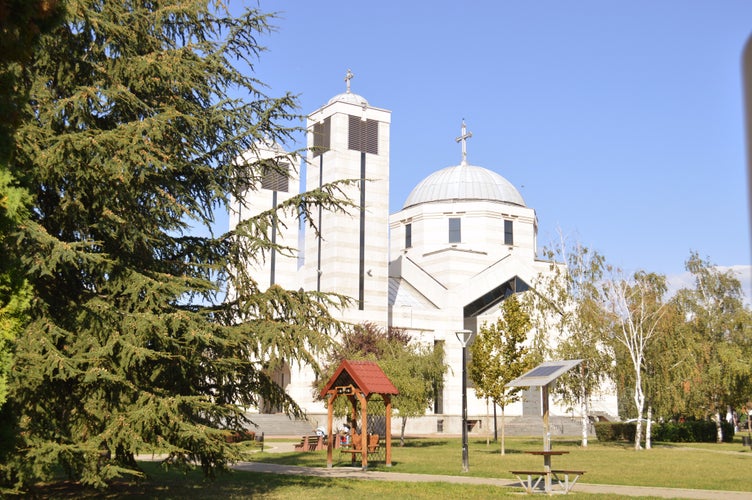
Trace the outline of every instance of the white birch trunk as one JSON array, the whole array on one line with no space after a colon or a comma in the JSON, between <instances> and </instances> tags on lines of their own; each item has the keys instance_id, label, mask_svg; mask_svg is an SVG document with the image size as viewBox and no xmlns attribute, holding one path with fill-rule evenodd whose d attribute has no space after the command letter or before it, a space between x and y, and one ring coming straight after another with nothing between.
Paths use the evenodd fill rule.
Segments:
<instances>
[{"instance_id":1,"label":"white birch trunk","mask_svg":"<svg viewBox=\"0 0 752 500\"><path fill-rule=\"evenodd\" d=\"M581 439L581 445L584 449L588 446L589 410L588 398L585 390L585 386L584 377L581 377L581 385L580 389L581 395L581 430L582 434Z\"/></svg>"},{"instance_id":2,"label":"white birch trunk","mask_svg":"<svg viewBox=\"0 0 752 500\"><path fill-rule=\"evenodd\" d=\"M717 431L717 443L722 443L723 441L723 433L721 424L722 420L721 421L722 417L719 411L715 413L715 419Z\"/></svg>"},{"instance_id":3,"label":"white birch trunk","mask_svg":"<svg viewBox=\"0 0 752 500\"><path fill-rule=\"evenodd\" d=\"M635 450L641 450L642 448L641 444L642 434L642 420L644 405L644 394L642 390L641 379L641 375L639 370L637 370L635 383L634 400L637 410L637 416L635 440Z\"/></svg>"}]
</instances>

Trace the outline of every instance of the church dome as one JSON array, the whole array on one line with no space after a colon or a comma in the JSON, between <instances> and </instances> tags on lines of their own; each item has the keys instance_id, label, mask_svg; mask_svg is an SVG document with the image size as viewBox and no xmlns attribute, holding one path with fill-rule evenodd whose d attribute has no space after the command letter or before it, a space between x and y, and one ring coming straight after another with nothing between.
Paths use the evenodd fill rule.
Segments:
<instances>
[{"instance_id":1,"label":"church dome","mask_svg":"<svg viewBox=\"0 0 752 500\"><path fill-rule=\"evenodd\" d=\"M525 206L525 202L516 188L507 180L499 174L484 168L463 163L459 165L445 168L431 174L418 184L412 191L404 204L403 209L423 203L447 201L483 200L499 202L521 206Z\"/></svg>"},{"instance_id":2,"label":"church dome","mask_svg":"<svg viewBox=\"0 0 752 500\"><path fill-rule=\"evenodd\" d=\"M348 91L344 93L339 94L331 98L327 103L330 104L337 102L344 102L361 106L368 106L368 101L363 97L357 94Z\"/></svg>"}]
</instances>

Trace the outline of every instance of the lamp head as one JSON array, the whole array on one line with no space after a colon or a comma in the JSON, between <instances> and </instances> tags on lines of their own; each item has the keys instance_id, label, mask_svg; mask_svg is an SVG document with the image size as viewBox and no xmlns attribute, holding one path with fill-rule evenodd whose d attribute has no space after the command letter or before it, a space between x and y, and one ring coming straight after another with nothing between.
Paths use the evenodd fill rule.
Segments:
<instances>
[{"instance_id":1,"label":"lamp head","mask_svg":"<svg viewBox=\"0 0 752 500\"><path fill-rule=\"evenodd\" d=\"M455 332L457 337L463 348L467 347L472 340L475 334L475 332L471 330L462 330Z\"/></svg>"}]
</instances>

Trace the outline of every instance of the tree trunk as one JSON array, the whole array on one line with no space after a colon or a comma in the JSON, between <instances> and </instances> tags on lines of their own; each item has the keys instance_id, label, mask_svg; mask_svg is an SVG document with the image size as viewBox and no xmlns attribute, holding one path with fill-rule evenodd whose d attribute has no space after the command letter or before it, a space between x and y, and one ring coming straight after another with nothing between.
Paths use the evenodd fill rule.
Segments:
<instances>
[{"instance_id":1,"label":"tree trunk","mask_svg":"<svg viewBox=\"0 0 752 500\"><path fill-rule=\"evenodd\" d=\"M486 401L486 432L487 442L486 441L487 448L490 444L490 435L489 414L489 399L487 396Z\"/></svg>"},{"instance_id":2,"label":"tree trunk","mask_svg":"<svg viewBox=\"0 0 752 500\"><path fill-rule=\"evenodd\" d=\"M402 417L401 425L400 446L400 447L404 447L405 443L404 438L405 434L405 430L407 419L407 417Z\"/></svg>"},{"instance_id":3,"label":"tree trunk","mask_svg":"<svg viewBox=\"0 0 752 500\"><path fill-rule=\"evenodd\" d=\"M723 432L721 423L722 421L722 417L720 413L720 411L717 411L715 415L715 420L717 432L717 443L722 443L723 441Z\"/></svg>"},{"instance_id":4,"label":"tree trunk","mask_svg":"<svg viewBox=\"0 0 752 500\"><path fill-rule=\"evenodd\" d=\"M645 449L651 449L652 427L652 405L649 404L647 408L646 432L645 435Z\"/></svg>"},{"instance_id":5,"label":"tree trunk","mask_svg":"<svg viewBox=\"0 0 752 500\"><path fill-rule=\"evenodd\" d=\"M580 385L581 403L580 407L581 415L581 446L585 449L588 445L589 414L589 405L585 387L584 374L580 379ZM581 370L581 376L583 373L582 368Z\"/></svg>"},{"instance_id":6,"label":"tree trunk","mask_svg":"<svg viewBox=\"0 0 752 500\"><path fill-rule=\"evenodd\" d=\"M505 407L504 405L500 405L501 411L501 441L500 449L501 455L505 455Z\"/></svg>"},{"instance_id":7,"label":"tree trunk","mask_svg":"<svg viewBox=\"0 0 752 500\"><path fill-rule=\"evenodd\" d=\"M635 439L635 450L641 450L642 448L641 444L642 432L642 419L645 400L641 385L641 378L638 370L636 374L634 396L634 400L637 410L637 417Z\"/></svg>"},{"instance_id":8,"label":"tree trunk","mask_svg":"<svg viewBox=\"0 0 752 500\"><path fill-rule=\"evenodd\" d=\"M493 412L494 434L494 442L498 441L498 425L496 409L497 405L495 400L492 401L493 405Z\"/></svg>"}]
</instances>

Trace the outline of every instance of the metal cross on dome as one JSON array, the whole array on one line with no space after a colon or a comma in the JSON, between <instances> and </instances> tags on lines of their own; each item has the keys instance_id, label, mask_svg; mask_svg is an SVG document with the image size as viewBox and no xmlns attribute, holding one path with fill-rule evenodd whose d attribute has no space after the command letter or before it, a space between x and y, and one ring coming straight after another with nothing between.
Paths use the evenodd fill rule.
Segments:
<instances>
[{"instance_id":1,"label":"metal cross on dome","mask_svg":"<svg viewBox=\"0 0 752 500\"><path fill-rule=\"evenodd\" d=\"M466 145L467 139L472 138L472 132L467 132L466 125L463 118L462 123L461 133L462 135L456 138L456 142L461 142L462 148L462 163L463 165L467 164L467 150Z\"/></svg>"},{"instance_id":2,"label":"metal cross on dome","mask_svg":"<svg viewBox=\"0 0 752 500\"><path fill-rule=\"evenodd\" d=\"M351 92L350 87L350 81L354 76L354 75L350 69L348 69L345 78L344 78L346 82L346 92L349 93Z\"/></svg>"}]
</instances>

